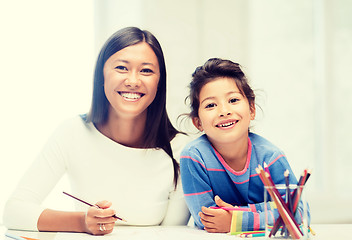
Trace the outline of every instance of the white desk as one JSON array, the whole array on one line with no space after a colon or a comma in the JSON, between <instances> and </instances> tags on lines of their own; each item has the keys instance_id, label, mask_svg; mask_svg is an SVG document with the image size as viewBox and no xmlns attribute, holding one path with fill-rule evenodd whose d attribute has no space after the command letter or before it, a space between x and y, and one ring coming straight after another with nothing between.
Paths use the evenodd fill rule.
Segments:
<instances>
[{"instance_id":1,"label":"white desk","mask_svg":"<svg viewBox=\"0 0 352 240\"><path fill-rule=\"evenodd\" d=\"M44 232L34 232L22 231L6 230L6 227L0 226L0 239L11 240L11 239L4 236L6 232L20 236L30 237L42 240L93 240L105 239L130 240L186 240L190 239L195 240L215 240L238 239L243 239L236 236L232 236L225 234L215 234L200 230L191 227L183 226L165 227L161 226L145 227L134 227L120 226L115 229L113 233L103 236L95 236L79 233L66 233ZM313 239L321 240L342 239L340 240L352 239L352 224L317 224L311 226L316 233L316 235ZM266 238L258 237L257 240Z\"/></svg>"}]
</instances>

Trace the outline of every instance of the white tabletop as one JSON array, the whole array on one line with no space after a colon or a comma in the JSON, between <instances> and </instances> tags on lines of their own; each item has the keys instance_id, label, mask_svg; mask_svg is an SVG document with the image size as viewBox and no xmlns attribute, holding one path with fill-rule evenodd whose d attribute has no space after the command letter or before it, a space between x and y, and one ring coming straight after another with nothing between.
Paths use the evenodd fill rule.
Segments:
<instances>
[{"instance_id":1,"label":"white tabletop","mask_svg":"<svg viewBox=\"0 0 352 240\"><path fill-rule=\"evenodd\" d=\"M139 227L117 226L113 233L104 236L104 239L131 240L139 239L140 240L181 240L185 239L200 240L205 240L242 239L237 236L232 236L225 234L220 234L208 233L205 231L190 227L184 226L168 226ZM10 233L19 236L23 236L43 240L81 240L99 239L103 237L99 236L93 236L88 234L78 233L66 233L44 232L36 232L22 231L8 230L1 225L0 230L1 237L6 240L10 240L10 238L5 237L5 233ZM316 232L316 236L311 239L325 240L338 239L352 239L352 224L313 224L312 229ZM255 239L266 239L263 237L259 237Z\"/></svg>"}]
</instances>

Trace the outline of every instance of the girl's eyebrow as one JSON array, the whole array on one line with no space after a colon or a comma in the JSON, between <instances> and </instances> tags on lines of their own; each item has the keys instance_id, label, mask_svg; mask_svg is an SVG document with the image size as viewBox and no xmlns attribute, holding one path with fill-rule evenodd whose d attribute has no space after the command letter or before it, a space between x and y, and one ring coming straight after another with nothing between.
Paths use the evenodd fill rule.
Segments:
<instances>
[{"instance_id":1,"label":"girl's eyebrow","mask_svg":"<svg viewBox=\"0 0 352 240\"><path fill-rule=\"evenodd\" d=\"M200 103L201 105L204 101L208 100L212 100L216 98L217 97L211 96L210 96L206 98L201 101ZM240 91L231 91L225 94L228 95L229 95L237 93L237 94L241 94L242 95Z\"/></svg>"},{"instance_id":2,"label":"girl's eyebrow","mask_svg":"<svg viewBox=\"0 0 352 240\"><path fill-rule=\"evenodd\" d=\"M208 97L202 100L200 103L201 104L206 101L208 100L212 100L216 98L212 96L211 96L209 97Z\"/></svg>"}]
</instances>

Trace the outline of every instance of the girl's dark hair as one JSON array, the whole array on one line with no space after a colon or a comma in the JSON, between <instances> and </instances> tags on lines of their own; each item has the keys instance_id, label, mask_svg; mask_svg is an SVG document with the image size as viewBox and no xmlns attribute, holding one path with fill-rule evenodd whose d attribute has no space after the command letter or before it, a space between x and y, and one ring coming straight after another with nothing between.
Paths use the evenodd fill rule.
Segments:
<instances>
[{"instance_id":1,"label":"girl's dark hair","mask_svg":"<svg viewBox=\"0 0 352 240\"><path fill-rule=\"evenodd\" d=\"M186 98L189 98L190 102L191 111L189 115L191 118L198 117L199 101L199 95L201 90L204 85L212 81L217 78L222 77L227 77L235 79L236 84L242 95L248 99L249 105L251 108L255 106L255 95L251 87L250 87L247 79L239 64L231 61L218 58L212 58L207 60L203 66L198 66L192 75L192 80L189 86L190 88L190 95Z\"/></svg>"},{"instance_id":2,"label":"girl's dark hair","mask_svg":"<svg viewBox=\"0 0 352 240\"><path fill-rule=\"evenodd\" d=\"M104 79L103 70L105 62L115 53L129 46L137 44L145 41L153 50L158 60L160 73L160 77L157 92L154 100L148 107L146 124L143 137L144 143L144 148L161 148L169 155L172 160L174 169L174 183L176 187L179 173L179 163L174 159L170 141L180 132L174 128L169 119L166 109L166 69L164 57L162 49L158 41L153 34L148 31L133 27L128 27L120 30L113 34L104 44L99 54L96 64L94 76L93 94L91 107L86 119L87 122L91 122L95 124L105 124L108 118L109 102L106 97L104 90Z\"/></svg>"}]
</instances>

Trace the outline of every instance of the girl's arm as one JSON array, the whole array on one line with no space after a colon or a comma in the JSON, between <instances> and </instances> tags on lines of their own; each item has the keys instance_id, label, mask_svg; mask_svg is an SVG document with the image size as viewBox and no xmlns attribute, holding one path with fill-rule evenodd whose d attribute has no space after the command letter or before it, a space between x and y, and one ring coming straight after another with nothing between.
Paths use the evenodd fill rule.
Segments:
<instances>
[{"instance_id":1,"label":"girl's arm","mask_svg":"<svg viewBox=\"0 0 352 240\"><path fill-rule=\"evenodd\" d=\"M198 156L196 152L184 151L181 156L180 164L180 168L183 190L186 202L189 209L194 220L196 226L202 229L205 228L201 220L199 213L202 212L202 207L205 206L205 207L216 206L214 199L214 193L213 193L209 179L207 175L207 170L202 166L203 162L200 156Z\"/></svg>"}]
</instances>

